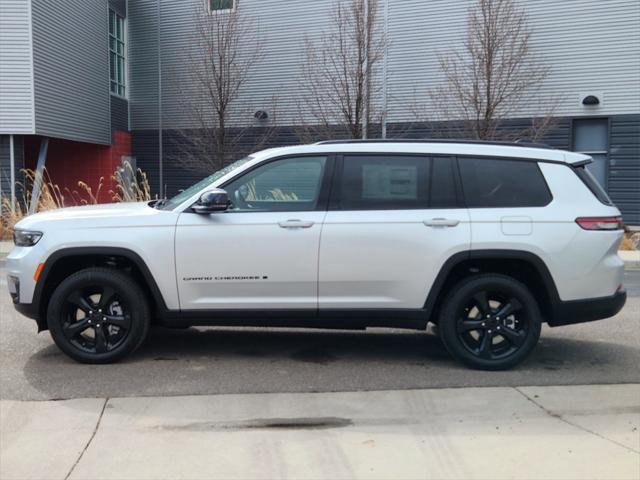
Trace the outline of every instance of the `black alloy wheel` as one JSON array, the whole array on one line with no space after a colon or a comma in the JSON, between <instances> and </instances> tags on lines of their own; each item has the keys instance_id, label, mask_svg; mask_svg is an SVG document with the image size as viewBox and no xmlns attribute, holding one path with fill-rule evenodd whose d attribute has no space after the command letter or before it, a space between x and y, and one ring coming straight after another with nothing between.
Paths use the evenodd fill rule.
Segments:
<instances>
[{"instance_id":1,"label":"black alloy wheel","mask_svg":"<svg viewBox=\"0 0 640 480\"><path fill-rule=\"evenodd\" d=\"M540 312L535 298L523 284L508 276L490 274L470 278L462 282L452 289L453 293L448 296L443 305L439 324L443 341L450 352L455 358L475 368L494 370L510 368L523 360L531 353L539 338L541 326Z\"/></svg>"},{"instance_id":2,"label":"black alloy wheel","mask_svg":"<svg viewBox=\"0 0 640 480\"><path fill-rule=\"evenodd\" d=\"M457 333L460 342L473 354L488 360L504 358L514 353L524 344L529 326L523 306L516 297L503 295L499 292L480 291L470 298L466 306L460 309L457 320Z\"/></svg>"},{"instance_id":3,"label":"black alloy wheel","mask_svg":"<svg viewBox=\"0 0 640 480\"><path fill-rule=\"evenodd\" d=\"M147 298L137 283L125 273L114 269L96 267L79 271L66 278L55 290L49 302L47 320L50 332L55 342L63 352L78 361L85 363L109 363L117 361L137 349L145 338L149 327L150 315Z\"/></svg>"},{"instance_id":4,"label":"black alloy wheel","mask_svg":"<svg viewBox=\"0 0 640 480\"><path fill-rule=\"evenodd\" d=\"M106 285L76 289L67 296L63 310L62 329L65 336L75 347L88 353L97 353L102 354L113 350L123 343L131 329L131 321L130 308L120 297L114 289Z\"/></svg>"}]
</instances>

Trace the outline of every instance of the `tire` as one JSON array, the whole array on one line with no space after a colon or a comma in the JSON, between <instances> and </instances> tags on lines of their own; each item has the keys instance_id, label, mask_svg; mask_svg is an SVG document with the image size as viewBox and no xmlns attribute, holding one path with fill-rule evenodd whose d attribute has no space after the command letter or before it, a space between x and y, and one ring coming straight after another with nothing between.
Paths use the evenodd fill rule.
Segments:
<instances>
[{"instance_id":1,"label":"tire","mask_svg":"<svg viewBox=\"0 0 640 480\"><path fill-rule=\"evenodd\" d=\"M540 337L541 323L541 314L536 300L526 286L511 277L497 274L485 274L469 278L454 286L444 301L439 318L440 336L446 348L455 359L475 369L490 370L502 370L510 368L520 363L533 351Z\"/></svg>"},{"instance_id":2,"label":"tire","mask_svg":"<svg viewBox=\"0 0 640 480\"><path fill-rule=\"evenodd\" d=\"M96 267L79 271L66 278L55 290L49 302L47 312L47 321L50 333L57 346L68 356L81 363L103 364L116 362L135 351L142 343L148 332L150 321L150 312L147 298L138 284L126 274L114 269Z\"/></svg>"}]
</instances>

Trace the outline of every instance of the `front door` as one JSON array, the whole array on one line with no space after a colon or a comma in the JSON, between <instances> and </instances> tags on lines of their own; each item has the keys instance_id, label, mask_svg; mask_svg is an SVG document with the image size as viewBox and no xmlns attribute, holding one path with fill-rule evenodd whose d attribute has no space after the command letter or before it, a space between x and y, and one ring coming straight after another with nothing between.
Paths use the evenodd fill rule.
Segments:
<instances>
[{"instance_id":1,"label":"front door","mask_svg":"<svg viewBox=\"0 0 640 480\"><path fill-rule=\"evenodd\" d=\"M320 255L319 288L319 311L365 309L423 309L430 288L444 262L455 253L468 250L470 243L469 211L461 205L454 175L455 158L415 155L345 155L338 167L338 178L334 189L338 198L332 199L322 232Z\"/></svg>"},{"instance_id":2,"label":"front door","mask_svg":"<svg viewBox=\"0 0 640 480\"><path fill-rule=\"evenodd\" d=\"M326 194L332 161L325 156L282 158L263 164L222 186L228 193L232 204L226 212L204 215L187 212L180 215L176 235L176 264L181 310L234 309L317 309L318 254L321 228L326 212Z\"/></svg>"}]
</instances>

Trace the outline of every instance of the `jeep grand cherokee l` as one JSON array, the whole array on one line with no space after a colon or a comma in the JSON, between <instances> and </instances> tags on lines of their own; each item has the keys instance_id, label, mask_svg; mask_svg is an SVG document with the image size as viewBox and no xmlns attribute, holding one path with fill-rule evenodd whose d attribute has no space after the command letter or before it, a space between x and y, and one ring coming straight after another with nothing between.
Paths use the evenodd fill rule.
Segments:
<instances>
[{"instance_id":1,"label":"jeep grand cherokee l","mask_svg":"<svg viewBox=\"0 0 640 480\"><path fill-rule=\"evenodd\" d=\"M624 305L623 264L616 253L623 234L621 215L585 167L592 160L583 154L509 144L423 141L331 142L266 150L233 163L172 198L159 201L76 207L39 213L23 219L15 228L15 247L6 260L9 288L16 310L36 320L40 331L48 329L59 348L77 361L100 364L119 360L139 347L152 323L168 326L219 325L311 327L360 329L372 326L423 329L433 321L446 348L458 360L474 368L505 369L522 361L536 346L543 321L552 327L614 316Z\"/></svg>"}]
</instances>

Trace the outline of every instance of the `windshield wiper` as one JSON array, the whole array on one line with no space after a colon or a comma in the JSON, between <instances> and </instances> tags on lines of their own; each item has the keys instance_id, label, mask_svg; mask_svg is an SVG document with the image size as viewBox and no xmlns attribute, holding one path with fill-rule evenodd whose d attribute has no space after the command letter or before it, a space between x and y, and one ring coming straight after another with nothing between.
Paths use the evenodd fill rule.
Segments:
<instances>
[{"instance_id":1,"label":"windshield wiper","mask_svg":"<svg viewBox=\"0 0 640 480\"><path fill-rule=\"evenodd\" d=\"M158 209L164 206L168 201L167 199L161 199L155 201L152 206L157 209Z\"/></svg>"}]
</instances>

